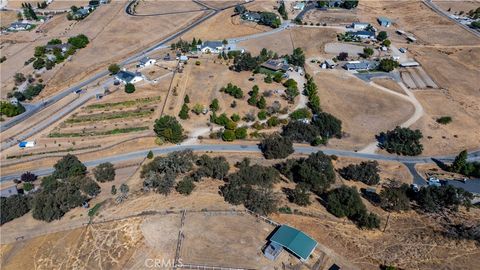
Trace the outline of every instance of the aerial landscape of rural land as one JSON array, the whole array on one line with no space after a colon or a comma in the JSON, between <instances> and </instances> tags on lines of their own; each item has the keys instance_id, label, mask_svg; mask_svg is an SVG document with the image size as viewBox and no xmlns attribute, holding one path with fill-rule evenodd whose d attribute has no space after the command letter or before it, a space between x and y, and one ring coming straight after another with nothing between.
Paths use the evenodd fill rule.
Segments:
<instances>
[{"instance_id":1,"label":"aerial landscape of rural land","mask_svg":"<svg viewBox=\"0 0 480 270\"><path fill-rule=\"evenodd\" d=\"M480 0L318 0L0 0L0 269L197 269L214 270L462 269L480 269Z\"/></svg>"}]
</instances>

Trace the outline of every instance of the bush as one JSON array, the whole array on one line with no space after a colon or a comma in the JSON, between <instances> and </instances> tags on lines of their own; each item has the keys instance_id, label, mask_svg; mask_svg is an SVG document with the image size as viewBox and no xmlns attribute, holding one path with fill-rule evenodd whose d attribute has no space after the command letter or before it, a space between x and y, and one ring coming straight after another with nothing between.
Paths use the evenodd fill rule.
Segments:
<instances>
[{"instance_id":1,"label":"bush","mask_svg":"<svg viewBox=\"0 0 480 270\"><path fill-rule=\"evenodd\" d=\"M379 173L378 162L376 161L368 161L364 162L361 162L359 165L351 164L339 170L340 175L347 180L351 180L360 181L368 185L375 185L379 183L380 179Z\"/></svg>"},{"instance_id":2,"label":"bush","mask_svg":"<svg viewBox=\"0 0 480 270\"><path fill-rule=\"evenodd\" d=\"M136 90L134 85L130 83L126 83L128 84L125 84L125 92L131 94L129 93L134 93L135 91Z\"/></svg>"},{"instance_id":3,"label":"bush","mask_svg":"<svg viewBox=\"0 0 480 270\"><path fill-rule=\"evenodd\" d=\"M308 190L308 185L306 185L302 183L296 185L295 189L287 191L287 196L290 202L294 203L301 206L307 206L311 204L310 197L310 193Z\"/></svg>"},{"instance_id":4,"label":"bush","mask_svg":"<svg viewBox=\"0 0 480 270\"><path fill-rule=\"evenodd\" d=\"M228 173L230 165L224 157L216 157L212 158L206 155L201 155L196 163L199 167L192 175L194 180L197 181L201 180L204 177L209 177L221 180L225 178Z\"/></svg>"},{"instance_id":5,"label":"bush","mask_svg":"<svg viewBox=\"0 0 480 270\"><path fill-rule=\"evenodd\" d=\"M243 127L235 129L235 138L238 139L245 139L247 136L247 129L246 127Z\"/></svg>"},{"instance_id":6,"label":"bush","mask_svg":"<svg viewBox=\"0 0 480 270\"><path fill-rule=\"evenodd\" d=\"M264 82L266 83L270 83L268 84L272 83L272 78L270 74L269 74L264 78Z\"/></svg>"},{"instance_id":7,"label":"bush","mask_svg":"<svg viewBox=\"0 0 480 270\"><path fill-rule=\"evenodd\" d=\"M224 131L222 135L222 139L225 141L234 141L236 137L235 132L234 130L228 130L228 129Z\"/></svg>"},{"instance_id":8,"label":"bush","mask_svg":"<svg viewBox=\"0 0 480 270\"><path fill-rule=\"evenodd\" d=\"M294 152L292 141L286 137L282 137L277 135L273 135L266 138L260 143L260 148L262 152L266 159L282 159L287 157Z\"/></svg>"},{"instance_id":9,"label":"bush","mask_svg":"<svg viewBox=\"0 0 480 270\"><path fill-rule=\"evenodd\" d=\"M200 61L197 61L196 60L195 65L199 66L201 63Z\"/></svg>"},{"instance_id":10,"label":"bush","mask_svg":"<svg viewBox=\"0 0 480 270\"><path fill-rule=\"evenodd\" d=\"M161 117L155 121L154 130L158 137L163 140L169 142L174 143L178 143L182 141L184 137L183 134L183 129L182 127L175 117L170 116L166 115Z\"/></svg>"},{"instance_id":11,"label":"bush","mask_svg":"<svg viewBox=\"0 0 480 270\"><path fill-rule=\"evenodd\" d=\"M115 174L116 176L114 165L109 162L105 162L107 163L102 163L97 166L93 169L93 173L95 177L96 180L103 183L103 182L112 181L115 179Z\"/></svg>"},{"instance_id":12,"label":"bush","mask_svg":"<svg viewBox=\"0 0 480 270\"><path fill-rule=\"evenodd\" d=\"M32 173L27 171L28 172L23 173L20 178L21 181L24 182L32 182L36 180L37 180L37 175L36 175Z\"/></svg>"},{"instance_id":13,"label":"bush","mask_svg":"<svg viewBox=\"0 0 480 270\"><path fill-rule=\"evenodd\" d=\"M377 137L379 141L379 146L383 149L390 153L395 153L399 155L404 155L413 156L421 154L423 150L423 146L420 142L420 140L423 136L420 130L412 130L408 128L401 128L397 126L394 130L389 131L385 132L381 132Z\"/></svg>"},{"instance_id":14,"label":"bush","mask_svg":"<svg viewBox=\"0 0 480 270\"><path fill-rule=\"evenodd\" d=\"M306 108L300 108L302 109L297 109L297 110L293 112L289 115L291 119L295 120L306 119L310 119L312 116L311 112Z\"/></svg>"},{"instance_id":15,"label":"bush","mask_svg":"<svg viewBox=\"0 0 480 270\"><path fill-rule=\"evenodd\" d=\"M257 116L259 120L264 120L266 119L268 115L266 111L262 110L258 112Z\"/></svg>"},{"instance_id":16,"label":"bush","mask_svg":"<svg viewBox=\"0 0 480 270\"><path fill-rule=\"evenodd\" d=\"M270 127L275 127L279 125L280 123L280 119L278 117L274 116L270 117L267 121L267 125Z\"/></svg>"},{"instance_id":17,"label":"bush","mask_svg":"<svg viewBox=\"0 0 480 270\"><path fill-rule=\"evenodd\" d=\"M68 43L69 43L75 47L76 48L82 48L86 47L87 44L89 44L89 40L88 37L82 34L75 36L68 39Z\"/></svg>"},{"instance_id":18,"label":"bush","mask_svg":"<svg viewBox=\"0 0 480 270\"><path fill-rule=\"evenodd\" d=\"M444 125L448 124L452 122L452 117L448 116L443 116L438 118L437 117L436 122Z\"/></svg>"},{"instance_id":19,"label":"bush","mask_svg":"<svg viewBox=\"0 0 480 270\"><path fill-rule=\"evenodd\" d=\"M116 195L117 191L116 187L117 186L113 185L111 187L111 195Z\"/></svg>"},{"instance_id":20,"label":"bush","mask_svg":"<svg viewBox=\"0 0 480 270\"><path fill-rule=\"evenodd\" d=\"M349 54L345 52L341 52L337 57L337 59L341 61L345 61L347 60L349 55L347 55Z\"/></svg>"},{"instance_id":21,"label":"bush","mask_svg":"<svg viewBox=\"0 0 480 270\"><path fill-rule=\"evenodd\" d=\"M190 195L193 190L194 190L195 186L195 185L191 178L187 177L184 178L184 179L178 182L175 188L178 193L185 195Z\"/></svg>"},{"instance_id":22,"label":"bush","mask_svg":"<svg viewBox=\"0 0 480 270\"><path fill-rule=\"evenodd\" d=\"M241 120L241 117L237 114L236 113L234 114L230 117L232 121L237 122Z\"/></svg>"},{"instance_id":23,"label":"bush","mask_svg":"<svg viewBox=\"0 0 480 270\"><path fill-rule=\"evenodd\" d=\"M5 101L0 101L0 115L5 115L8 117L12 117L20 114L24 112L26 110L25 109L19 102L18 105L14 105L9 102Z\"/></svg>"},{"instance_id":24,"label":"bush","mask_svg":"<svg viewBox=\"0 0 480 270\"><path fill-rule=\"evenodd\" d=\"M188 105L184 103L185 104L183 104L178 116L179 116L180 119L185 120L189 118L189 113L188 115L189 110Z\"/></svg>"},{"instance_id":25,"label":"bush","mask_svg":"<svg viewBox=\"0 0 480 270\"><path fill-rule=\"evenodd\" d=\"M219 104L219 103L218 99L215 98L210 105L211 106L209 106L213 113L214 112L215 112L219 110L220 109Z\"/></svg>"},{"instance_id":26,"label":"bush","mask_svg":"<svg viewBox=\"0 0 480 270\"><path fill-rule=\"evenodd\" d=\"M366 59L367 58L373 55L374 51L372 48L366 47L363 50L363 55Z\"/></svg>"},{"instance_id":27,"label":"bush","mask_svg":"<svg viewBox=\"0 0 480 270\"><path fill-rule=\"evenodd\" d=\"M147 155L148 160L149 159L153 159L154 155L152 151L150 150Z\"/></svg>"}]
</instances>

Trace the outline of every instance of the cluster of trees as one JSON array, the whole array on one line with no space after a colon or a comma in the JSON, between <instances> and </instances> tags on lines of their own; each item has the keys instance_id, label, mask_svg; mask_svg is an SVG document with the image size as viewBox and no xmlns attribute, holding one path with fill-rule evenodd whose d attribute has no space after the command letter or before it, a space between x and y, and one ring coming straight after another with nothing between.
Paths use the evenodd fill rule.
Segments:
<instances>
[{"instance_id":1,"label":"cluster of trees","mask_svg":"<svg viewBox=\"0 0 480 270\"><path fill-rule=\"evenodd\" d=\"M422 186L419 191L415 192L412 188L405 184L399 185L394 184L384 188L380 194L381 203L380 206L387 211L405 211L411 209L411 202L415 201L421 211L433 213L439 213L445 210L458 211L460 206L471 207L471 201L473 198L473 194L463 189L451 185L433 186Z\"/></svg>"},{"instance_id":2,"label":"cluster of trees","mask_svg":"<svg viewBox=\"0 0 480 270\"><path fill-rule=\"evenodd\" d=\"M2 116L4 115L8 117L12 117L20 114L24 112L25 110L25 108L19 103L16 105L14 105L7 101L0 101L0 116Z\"/></svg>"},{"instance_id":3,"label":"cluster of trees","mask_svg":"<svg viewBox=\"0 0 480 270\"><path fill-rule=\"evenodd\" d=\"M282 136L289 137L292 141L297 142L307 142L313 145L324 144L332 137L341 138L342 134L342 122L329 113L321 112L316 115L311 123L307 123L299 121L291 121L286 125L282 128Z\"/></svg>"},{"instance_id":4,"label":"cluster of trees","mask_svg":"<svg viewBox=\"0 0 480 270\"><path fill-rule=\"evenodd\" d=\"M99 194L101 190L99 185L93 180L86 176L86 167L80 162L76 156L69 154L65 156L54 165L55 171L51 176L43 178L41 183L42 191L34 196L32 203L33 215L34 218L49 222L60 218L71 209L82 205L86 200Z\"/></svg>"},{"instance_id":5,"label":"cluster of trees","mask_svg":"<svg viewBox=\"0 0 480 270\"><path fill-rule=\"evenodd\" d=\"M157 135L157 137L164 141L172 143L179 143L184 140L183 128L176 118L172 116L165 115L156 120L154 126L154 130Z\"/></svg>"},{"instance_id":6,"label":"cluster of trees","mask_svg":"<svg viewBox=\"0 0 480 270\"><path fill-rule=\"evenodd\" d=\"M238 99L242 98L243 96L243 92L241 88L237 86L232 84L233 83L228 83L226 87L223 87L219 90L222 92L224 92Z\"/></svg>"},{"instance_id":7,"label":"cluster of trees","mask_svg":"<svg viewBox=\"0 0 480 270\"><path fill-rule=\"evenodd\" d=\"M13 95L18 101L31 100L36 96L40 94L40 93L44 88L45 87L43 84L37 83L36 84L32 84L28 85L26 89L22 92L16 91L13 93Z\"/></svg>"},{"instance_id":8,"label":"cluster of trees","mask_svg":"<svg viewBox=\"0 0 480 270\"><path fill-rule=\"evenodd\" d=\"M277 28L281 25L281 21L280 19L275 13L271 12L259 12L260 16L260 19L258 23L264 25L269 26L273 28Z\"/></svg>"},{"instance_id":9,"label":"cluster of trees","mask_svg":"<svg viewBox=\"0 0 480 270\"><path fill-rule=\"evenodd\" d=\"M31 197L20 194L19 194L8 197L8 198L4 197L0 197L0 225L1 225L14 219L20 217L24 215L30 211Z\"/></svg>"},{"instance_id":10,"label":"cluster of trees","mask_svg":"<svg viewBox=\"0 0 480 270\"><path fill-rule=\"evenodd\" d=\"M72 46L65 52L61 52L63 51L59 48L53 48L52 53L55 57L54 61L46 58L46 53L47 51L45 46L39 46L35 47L34 55L36 58L33 62L34 69L40 69L44 67L49 70L53 68L57 64L63 62L68 56L72 55L79 49L86 47L89 43L88 37L82 34L77 35L68 39L67 43ZM62 41L58 39L51 39L46 45L57 45L62 44Z\"/></svg>"},{"instance_id":11,"label":"cluster of trees","mask_svg":"<svg viewBox=\"0 0 480 270\"><path fill-rule=\"evenodd\" d=\"M378 184L380 180L379 171L378 165L379 165L377 161L364 161L359 164L351 164L347 166L340 169L339 172L342 177L348 180L360 181L368 185L374 185Z\"/></svg>"},{"instance_id":12,"label":"cluster of trees","mask_svg":"<svg viewBox=\"0 0 480 270\"><path fill-rule=\"evenodd\" d=\"M38 17L32 7L31 3L22 3L23 15L29 20L38 20Z\"/></svg>"},{"instance_id":13,"label":"cluster of trees","mask_svg":"<svg viewBox=\"0 0 480 270\"><path fill-rule=\"evenodd\" d=\"M173 50L177 50L177 49L184 53L197 50L197 45L201 45L203 43L201 39L199 39L193 38L191 42L185 41L181 39L178 42L174 43L171 44L171 49Z\"/></svg>"},{"instance_id":14,"label":"cluster of trees","mask_svg":"<svg viewBox=\"0 0 480 270\"><path fill-rule=\"evenodd\" d=\"M267 105L266 102L266 100L264 96L261 96L259 99L259 87L256 85L254 85L249 93L250 97L247 101L248 104L252 106L255 106L260 109L265 109Z\"/></svg>"},{"instance_id":15,"label":"cluster of trees","mask_svg":"<svg viewBox=\"0 0 480 270\"><path fill-rule=\"evenodd\" d=\"M190 103L190 99L188 95L187 94L184 98L184 104L183 104L181 109L179 113L179 117L184 120L188 119L189 117L189 110L188 103ZM200 114L203 109L203 107L200 109L195 109L194 111L197 115ZM198 114L197 112L198 110Z\"/></svg>"},{"instance_id":16,"label":"cluster of trees","mask_svg":"<svg viewBox=\"0 0 480 270\"><path fill-rule=\"evenodd\" d=\"M197 159L196 164L198 168L192 173L192 177L194 181L200 181L202 178L207 177L222 180L227 176L230 166L225 157L221 156L217 157L210 157L204 154Z\"/></svg>"},{"instance_id":17,"label":"cluster of trees","mask_svg":"<svg viewBox=\"0 0 480 270\"><path fill-rule=\"evenodd\" d=\"M397 126L394 130L392 130L385 132L381 132L377 137L380 147L390 153L395 153L399 155L404 155L413 156L421 154L423 150L423 146L420 142L420 140L423 136L420 130L412 130L408 128L402 128Z\"/></svg>"},{"instance_id":18,"label":"cluster of trees","mask_svg":"<svg viewBox=\"0 0 480 270\"><path fill-rule=\"evenodd\" d=\"M278 200L277 195L272 191L273 184L279 181L279 173L273 167L265 167L258 165L251 165L249 159L245 159L236 165L240 169L236 172L228 175L226 184L220 188L222 195L227 202L236 205L242 204L248 209L262 215L267 215L277 210Z\"/></svg>"},{"instance_id":19,"label":"cluster of trees","mask_svg":"<svg viewBox=\"0 0 480 270\"><path fill-rule=\"evenodd\" d=\"M334 215L341 218L346 217L356 223L359 227L368 229L379 228L380 226L380 218L376 214L372 213L368 213L366 207L363 203L361 199L360 195L355 187L343 186L332 190L328 192L327 197L327 210Z\"/></svg>"},{"instance_id":20,"label":"cluster of trees","mask_svg":"<svg viewBox=\"0 0 480 270\"><path fill-rule=\"evenodd\" d=\"M373 55L374 51L373 49L369 47L365 47L363 50L363 54L361 55L365 58L368 58Z\"/></svg>"},{"instance_id":21,"label":"cluster of trees","mask_svg":"<svg viewBox=\"0 0 480 270\"><path fill-rule=\"evenodd\" d=\"M296 48L292 51L294 52L290 55L287 55L286 58L289 64L296 65L294 66L299 66L303 67L305 63L305 55L302 49L300 48Z\"/></svg>"},{"instance_id":22,"label":"cluster of trees","mask_svg":"<svg viewBox=\"0 0 480 270\"><path fill-rule=\"evenodd\" d=\"M144 178L143 187L149 190L153 190L158 193L162 194L166 196L170 194L175 185L175 181L178 175L190 172L194 167L194 161L196 157L191 150L173 152L164 157L155 157L150 163L143 165L141 173L141 177ZM190 193L183 189L182 189L182 192ZM185 182L189 180L186 178ZM184 185L185 183L180 184Z\"/></svg>"},{"instance_id":23,"label":"cluster of trees","mask_svg":"<svg viewBox=\"0 0 480 270\"><path fill-rule=\"evenodd\" d=\"M352 9L357 7L359 1L357 0L344 0L346 1L339 2L339 5L335 7L339 7L347 9ZM317 3L318 7L323 8L328 6L329 2L330 1L317 1Z\"/></svg>"},{"instance_id":24,"label":"cluster of trees","mask_svg":"<svg viewBox=\"0 0 480 270\"><path fill-rule=\"evenodd\" d=\"M311 191L317 194L321 194L326 191L335 180L335 174L333 165L329 156L325 154L321 151L310 154L308 158L293 159L289 159L284 162L277 165L277 170L289 179L297 183L301 183Z\"/></svg>"},{"instance_id":25,"label":"cluster of trees","mask_svg":"<svg viewBox=\"0 0 480 270\"><path fill-rule=\"evenodd\" d=\"M215 124L223 126L225 129L221 134L221 138L225 141L233 141L236 139L245 139L247 136L247 127L238 127L236 122L240 120L240 115L235 114L230 118L224 113L218 116L217 116L215 112L210 116L210 121Z\"/></svg>"},{"instance_id":26,"label":"cluster of trees","mask_svg":"<svg viewBox=\"0 0 480 270\"><path fill-rule=\"evenodd\" d=\"M295 98L296 97L300 94L297 83L294 79L289 79L285 81L283 85L286 87L285 94L286 98L289 102L293 102Z\"/></svg>"},{"instance_id":27,"label":"cluster of trees","mask_svg":"<svg viewBox=\"0 0 480 270\"><path fill-rule=\"evenodd\" d=\"M387 58L383 58L385 59L381 59L379 65L379 69L386 72L389 72L393 70L399 66L399 62L398 62L395 60Z\"/></svg>"},{"instance_id":28,"label":"cluster of trees","mask_svg":"<svg viewBox=\"0 0 480 270\"><path fill-rule=\"evenodd\" d=\"M115 63L114 64L110 64L108 68L108 71L113 75L117 74L120 70L121 69L119 65Z\"/></svg>"},{"instance_id":29,"label":"cluster of trees","mask_svg":"<svg viewBox=\"0 0 480 270\"><path fill-rule=\"evenodd\" d=\"M462 150L456 157L453 163L448 168L449 171L462 174L463 175L471 177L480 177L480 162L467 162L468 154L467 150Z\"/></svg>"},{"instance_id":30,"label":"cluster of trees","mask_svg":"<svg viewBox=\"0 0 480 270\"><path fill-rule=\"evenodd\" d=\"M276 135L272 135L262 140L260 144L260 148L262 152L266 159L281 159L287 157L294 152L292 140L288 138Z\"/></svg>"},{"instance_id":31,"label":"cluster of trees","mask_svg":"<svg viewBox=\"0 0 480 270\"><path fill-rule=\"evenodd\" d=\"M284 20L288 20L288 16L285 5L284 1L281 1L280 6L279 4L278 11L280 15L281 15Z\"/></svg>"}]
</instances>

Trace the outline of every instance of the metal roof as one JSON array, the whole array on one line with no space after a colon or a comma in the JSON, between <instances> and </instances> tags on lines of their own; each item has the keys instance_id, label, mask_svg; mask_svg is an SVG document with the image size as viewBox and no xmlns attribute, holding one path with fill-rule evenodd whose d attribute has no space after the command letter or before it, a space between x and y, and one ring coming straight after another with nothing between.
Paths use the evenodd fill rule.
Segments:
<instances>
[{"instance_id":1,"label":"metal roof","mask_svg":"<svg viewBox=\"0 0 480 270\"><path fill-rule=\"evenodd\" d=\"M317 242L310 237L304 233L294 228L287 225L281 225L278 229L270 238L269 240L282 246L290 251L303 260L307 260L310 255L313 251L317 245Z\"/></svg>"}]
</instances>

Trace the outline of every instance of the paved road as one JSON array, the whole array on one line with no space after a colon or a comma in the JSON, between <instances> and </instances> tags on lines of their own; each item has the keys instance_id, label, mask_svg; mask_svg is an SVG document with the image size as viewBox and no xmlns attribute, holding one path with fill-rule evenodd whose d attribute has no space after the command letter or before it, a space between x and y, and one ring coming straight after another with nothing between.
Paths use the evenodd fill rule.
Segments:
<instances>
[{"instance_id":1,"label":"paved road","mask_svg":"<svg viewBox=\"0 0 480 270\"><path fill-rule=\"evenodd\" d=\"M342 156L375 160L391 161L395 161L407 164L413 164L432 163L432 157L409 157L388 155L361 153L351 151L322 148L307 146L295 146L295 153L309 154L320 150L327 154L332 155ZM161 147L152 149L153 153L157 155L165 154L180 150L189 149L196 151L229 152L261 152L257 145L249 145L227 144L224 145L210 144L205 145L180 145L165 147ZM83 162L88 167L99 165L98 164L106 162L117 163L140 159L146 156L149 150L142 150L138 151L100 158L100 159ZM0 182L11 180L19 177L24 172L20 172L1 176ZM49 167L50 168L44 168L33 171L37 175L42 176L50 174L53 172L53 168ZM469 161L480 161L480 150L469 153ZM434 158L444 162L451 162L454 160L454 156L438 156Z\"/></svg>"},{"instance_id":2,"label":"paved road","mask_svg":"<svg viewBox=\"0 0 480 270\"><path fill-rule=\"evenodd\" d=\"M480 37L480 32L477 31L463 24L451 17L449 13L443 10L434 3L433 2L432 0L426 0L422 2L435 12L441 15L446 17L450 20L454 22L461 27L466 30L473 34L477 37Z\"/></svg>"}]
</instances>

